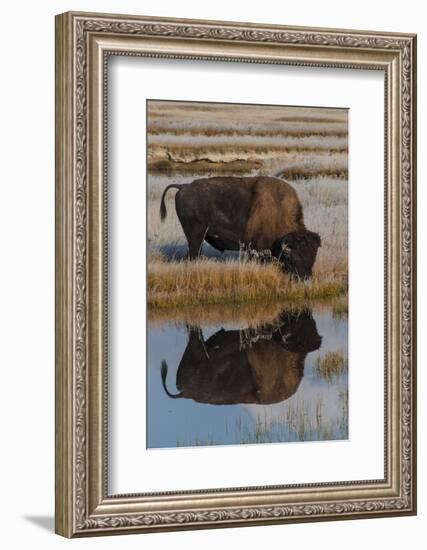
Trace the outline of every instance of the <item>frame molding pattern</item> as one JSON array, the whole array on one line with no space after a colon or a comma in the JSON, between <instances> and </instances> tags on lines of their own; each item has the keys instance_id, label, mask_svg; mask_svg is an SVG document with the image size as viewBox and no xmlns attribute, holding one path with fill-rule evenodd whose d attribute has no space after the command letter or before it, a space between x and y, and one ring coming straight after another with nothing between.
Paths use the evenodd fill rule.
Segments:
<instances>
[{"instance_id":1,"label":"frame molding pattern","mask_svg":"<svg viewBox=\"0 0 427 550\"><path fill-rule=\"evenodd\" d=\"M247 24L192 21L183 22L125 16L115 16L68 13L58 17L72 25L74 85L74 121L74 213L73 228L74 250L73 296L74 308L74 332L73 355L74 359L73 414L74 421L73 442L73 519L68 531L58 526L60 533L72 536L116 532L158 530L176 528L189 528L268 523L289 518L295 521L388 515L399 513L415 514L415 415L414 299L415 201L414 182L415 160L414 130L415 94L415 36L324 30L311 31L263 26L254 28ZM89 36L94 33L144 37L150 36L208 40L342 48L392 51L400 59L400 198L401 202L400 299L400 336L401 346L400 369L401 384L400 397L401 422L400 427L400 495L392 498L384 498L278 506L256 506L188 511L130 513L109 515L91 514L88 508L88 426L87 325L88 307L87 254L88 232L88 161L88 50ZM301 65L358 68L362 66L343 62L325 63L320 60L311 62L296 62ZM270 60L244 58L234 61L265 63ZM166 53L167 57L195 58L188 55L177 56ZM117 55L127 55L127 52L113 51ZM208 57L212 60L224 59L219 57ZM114 497L107 497L107 501L114 501Z\"/></svg>"},{"instance_id":2,"label":"frame molding pattern","mask_svg":"<svg viewBox=\"0 0 427 550\"><path fill-rule=\"evenodd\" d=\"M208 511L164 513L153 514L151 513L132 515L111 516L87 519L82 526L83 529L99 529L123 527L137 527L141 526L185 524L209 522L218 522L289 518L309 518L322 515L326 518L329 516L370 513L385 511L403 510L407 507L405 499L389 499L373 501L361 501L314 505L279 506L273 507L249 507L233 509L223 509Z\"/></svg>"}]
</instances>

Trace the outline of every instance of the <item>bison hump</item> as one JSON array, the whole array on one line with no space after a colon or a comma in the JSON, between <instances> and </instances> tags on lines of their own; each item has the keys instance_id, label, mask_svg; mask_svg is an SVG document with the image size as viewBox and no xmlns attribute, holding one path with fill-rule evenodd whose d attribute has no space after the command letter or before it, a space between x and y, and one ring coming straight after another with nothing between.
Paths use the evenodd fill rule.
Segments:
<instances>
[{"instance_id":1,"label":"bison hump","mask_svg":"<svg viewBox=\"0 0 427 550\"><path fill-rule=\"evenodd\" d=\"M296 192L290 184L285 181L274 178L259 178L253 189L253 198L245 232L245 242L251 243L254 248L261 250L271 247L275 240L281 237L288 232L295 231L304 227L302 216L302 208Z\"/></svg>"}]
</instances>

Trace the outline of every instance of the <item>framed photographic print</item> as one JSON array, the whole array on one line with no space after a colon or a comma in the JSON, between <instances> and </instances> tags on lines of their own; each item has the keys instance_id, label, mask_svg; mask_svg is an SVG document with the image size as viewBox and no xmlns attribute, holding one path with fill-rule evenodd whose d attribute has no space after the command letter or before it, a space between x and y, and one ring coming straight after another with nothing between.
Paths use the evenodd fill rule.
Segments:
<instances>
[{"instance_id":1,"label":"framed photographic print","mask_svg":"<svg viewBox=\"0 0 427 550\"><path fill-rule=\"evenodd\" d=\"M69 12L56 17L56 532L67 537L416 514L415 300L416 282L415 188L416 36L409 34L323 29Z\"/></svg>"}]
</instances>

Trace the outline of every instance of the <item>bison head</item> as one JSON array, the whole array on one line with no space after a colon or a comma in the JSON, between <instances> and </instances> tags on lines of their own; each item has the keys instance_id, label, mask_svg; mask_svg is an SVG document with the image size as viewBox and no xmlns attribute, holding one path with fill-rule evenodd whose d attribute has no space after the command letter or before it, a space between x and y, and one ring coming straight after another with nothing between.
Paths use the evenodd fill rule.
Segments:
<instances>
[{"instance_id":1,"label":"bison head","mask_svg":"<svg viewBox=\"0 0 427 550\"><path fill-rule=\"evenodd\" d=\"M302 279L309 279L312 275L312 270L316 257L318 248L321 246L321 240L318 234L308 230L299 230L287 234L273 243L271 251L273 256L277 258L281 264L284 271L292 276Z\"/></svg>"}]
</instances>

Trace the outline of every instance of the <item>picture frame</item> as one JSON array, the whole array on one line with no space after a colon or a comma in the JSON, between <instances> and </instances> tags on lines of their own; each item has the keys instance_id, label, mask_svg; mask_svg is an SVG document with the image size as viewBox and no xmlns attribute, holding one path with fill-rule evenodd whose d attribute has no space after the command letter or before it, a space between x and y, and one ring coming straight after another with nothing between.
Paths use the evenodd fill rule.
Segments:
<instances>
[{"instance_id":1,"label":"picture frame","mask_svg":"<svg viewBox=\"0 0 427 550\"><path fill-rule=\"evenodd\" d=\"M310 28L246 23L169 19L152 17L69 12L56 16L56 362L55 417L56 447L55 532L66 537L72 537L301 522L416 515L416 81L416 35L410 34ZM384 234L385 240L384 285L384 476L376 479L243 486L209 489L208 475L205 487L195 490L171 490L141 493L109 494L108 487L108 274L108 158L108 60L112 56L134 56L147 59L188 59L207 64L217 61L245 63L255 72L261 64L371 71L380 71L384 76Z\"/></svg>"}]
</instances>

